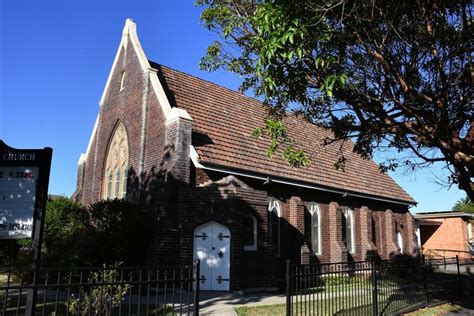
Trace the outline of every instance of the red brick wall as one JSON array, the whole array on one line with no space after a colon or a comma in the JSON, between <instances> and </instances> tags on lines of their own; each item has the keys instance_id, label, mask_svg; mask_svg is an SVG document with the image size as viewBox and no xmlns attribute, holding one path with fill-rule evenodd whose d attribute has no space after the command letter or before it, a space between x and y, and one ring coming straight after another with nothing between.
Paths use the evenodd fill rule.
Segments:
<instances>
[{"instance_id":1,"label":"red brick wall","mask_svg":"<svg viewBox=\"0 0 474 316\"><path fill-rule=\"evenodd\" d=\"M194 230L199 226L210 221L215 221L229 228L231 235L231 289L235 290L243 288L260 287L275 287L275 270L278 263L275 259L275 248L268 236L268 204L266 192L241 188L191 187L185 187L180 190L180 202L178 207L179 221L176 228L179 232L179 248L160 249L156 256L176 256L176 260L188 264L193 260ZM243 228L241 219L249 212L257 218L257 251L244 251L243 248L241 232Z\"/></svg>"},{"instance_id":2,"label":"red brick wall","mask_svg":"<svg viewBox=\"0 0 474 316\"><path fill-rule=\"evenodd\" d=\"M228 175L192 168L189 156L189 146L191 142L192 122L182 119L166 124L159 102L150 85L149 76L156 74L143 71L130 44L127 49L122 49L115 71L112 75L108 92L100 109L99 123L86 162L84 173L80 168L78 182L84 185L77 195L82 197L82 203L86 205L100 199L104 165L110 139L118 122L122 122L127 132L129 144L129 173L127 197L145 203L156 216L154 236L150 243L149 264L170 263L190 263L193 258L194 228L212 220L229 227L232 235L231 244L231 286L233 290L250 287L275 286L278 278L284 277L285 260L290 260L295 263L344 261L348 259L347 249L342 241L342 207L348 207L354 210L355 228L355 253L350 256L355 260L366 260L368 250L378 252L379 256L385 259L397 253L394 228L396 223L403 224L404 239L407 243L406 249L410 249L411 226L406 207L356 198L349 198L336 194L274 184L263 185L261 181L239 178L247 183L249 187L225 188L199 186L222 178ZM304 217L305 207L309 202L318 202L321 212L321 255L313 256L306 241ZM281 203L281 256L277 256L275 246L268 235L268 196L275 196ZM258 218L258 250L253 252L243 251L242 238L242 217L250 212ZM376 219L376 250L371 243L371 215ZM120 92L120 78L126 69L124 89Z\"/></svg>"},{"instance_id":3,"label":"red brick wall","mask_svg":"<svg viewBox=\"0 0 474 316\"><path fill-rule=\"evenodd\" d=\"M458 217L459 218L448 218L440 219L443 223L436 228L436 226L430 226L434 231L430 237L425 241L422 246L424 254L430 254L432 250L439 249L453 250L468 251L467 236L467 228L466 223L463 219ZM451 253L446 253L447 256L453 256L458 253L453 252ZM443 255L443 252L435 251L441 255Z\"/></svg>"},{"instance_id":4,"label":"red brick wall","mask_svg":"<svg viewBox=\"0 0 474 316\"><path fill-rule=\"evenodd\" d=\"M149 74L143 71L132 45L121 49L119 58L111 78L108 89L100 109L98 127L89 153L87 157L82 203L86 205L97 200L101 199L103 174L104 165L110 139L118 122L122 122L126 130L129 143L129 164L131 176L131 188L127 191L132 195L138 193L139 178L148 179L157 175L157 170L163 158L164 142L163 136L164 124L163 114L157 100L150 87ZM120 91L120 81L125 70L124 89ZM145 114L146 134L142 136L143 116Z\"/></svg>"}]
</instances>

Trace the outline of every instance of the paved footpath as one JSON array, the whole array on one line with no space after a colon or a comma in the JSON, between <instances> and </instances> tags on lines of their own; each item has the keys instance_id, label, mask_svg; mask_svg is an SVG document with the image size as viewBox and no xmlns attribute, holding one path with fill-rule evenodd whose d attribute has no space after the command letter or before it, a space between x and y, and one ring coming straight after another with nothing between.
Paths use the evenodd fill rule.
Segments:
<instances>
[{"instance_id":1,"label":"paved footpath","mask_svg":"<svg viewBox=\"0 0 474 316\"><path fill-rule=\"evenodd\" d=\"M271 305L280 304L284 304L286 300L285 294L271 293L251 293L243 295L241 294L225 292L200 292L200 315L213 315L232 316L237 315L234 308L245 305L246 306Z\"/></svg>"}]
</instances>

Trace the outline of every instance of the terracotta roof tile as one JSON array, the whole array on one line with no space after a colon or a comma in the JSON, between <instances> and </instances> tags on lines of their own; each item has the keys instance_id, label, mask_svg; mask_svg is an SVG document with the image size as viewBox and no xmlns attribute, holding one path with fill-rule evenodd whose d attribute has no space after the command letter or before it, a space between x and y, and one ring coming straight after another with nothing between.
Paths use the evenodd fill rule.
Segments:
<instances>
[{"instance_id":1,"label":"terracotta roof tile","mask_svg":"<svg viewBox=\"0 0 474 316\"><path fill-rule=\"evenodd\" d=\"M318 185L413 203L414 199L389 176L381 173L375 161L363 159L352 151L352 143L346 143L343 149L346 157L345 171L334 169L340 144L321 146L322 140L332 134L329 130L322 128L294 115L288 115L285 120L289 136L297 142L297 148L303 149L310 157L311 163L306 167L296 168L289 165L277 152L272 159L267 158L265 152L268 146L268 141L264 139L256 139L251 135L254 129L263 125L266 112L261 102L231 90L167 67L151 62L152 67L158 69L158 75L172 105L186 110L193 119L193 143L199 155L200 162L250 171L302 181Z\"/></svg>"}]
</instances>

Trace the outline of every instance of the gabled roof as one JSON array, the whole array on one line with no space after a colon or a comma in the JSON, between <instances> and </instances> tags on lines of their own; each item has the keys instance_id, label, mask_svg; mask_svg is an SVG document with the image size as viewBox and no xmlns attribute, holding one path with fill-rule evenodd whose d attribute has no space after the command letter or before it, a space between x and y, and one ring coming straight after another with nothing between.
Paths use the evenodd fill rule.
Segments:
<instances>
[{"instance_id":1,"label":"gabled roof","mask_svg":"<svg viewBox=\"0 0 474 316\"><path fill-rule=\"evenodd\" d=\"M147 59L137 35L136 24L127 18L123 31L121 41L100 102L101 106L122 47L132 46L136 53L143 71L150 76L152 88L158 98L167 123L177 119L193 120L193 136L192 143L199 157L192 157L202 167L215 170L232 170L232 174L257 175L261 179L269 179L273 181L338 193L404 204L417 203L406 192L387 175L381 174L376 164L372 161L364 159L352 152L352 144L346 144L343 149L347 159L344 172L333 168L337 158L338 144L322 147L321 141L332 134L328 131L294 115L289 115L285 120L289 136L300 144L299 148L309 154L312 162L308 167L293 168L277 154L271 159L267 158L265 152L268 147L268 141L264 139L256 139L251 135L255 128L262 126L267 113L261 102L215 84L152 62ZM90 138L88 149L80 158L79 164L83 163L89 153L90 145L97 130L97 122Z\"/></svg>"},{"instance_id":2,"label":"gabled roof","mask_svg":"<svg viewBox=\"0 0 474 316\"><path fill-rule=\"evenodd\" d=\"M322 147L322 141L331 135L330 130L319 127L296 115L289 115L284 119L289 136L299 144L295 147L302 149L309 155L311 162L307 167L296 168L289 165L278 152L271 160L266 156L265 152L269 144L268 140L255 138L251 135L255 128L263 126L267 112L260 101L204 80L158 64L150 62L151 67L157 69L159 80L164 89L171 107L187 110L193 121L193 137L192 142L199 156L199 163L204 166L217 166L274 177L315 185L321 188L333 189L358 193L363 196L379 197L391 201L407 204L416 203L412 197L405 191L389 176L381 173L374 161L363 159L352 151L353 143L346 143L343 149L346 158L345 171L335 169L334 164L337 160L340 143Z\"/></svg>"}]
</instances>

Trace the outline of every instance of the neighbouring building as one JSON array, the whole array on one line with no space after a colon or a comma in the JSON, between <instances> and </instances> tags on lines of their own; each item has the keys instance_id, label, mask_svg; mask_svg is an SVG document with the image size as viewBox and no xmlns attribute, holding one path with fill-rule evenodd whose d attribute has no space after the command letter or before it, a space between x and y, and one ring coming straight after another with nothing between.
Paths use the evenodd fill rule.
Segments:
<instances>
[{"instance_id":1,"label":"neighbouring building","mask_svg":"<svg viewBox=\"0 0 474 316\"><path fill-rule=\"evenodd\" d=\"M253 138L252 131L263 124L267 113L261 102L234 91L148 60L137 37L135 23L127 19L119 47L100 102L99 112L86 153L81 155L78 168L77 189L73 197L84 204L108 198L124 198L144 202L156 218L154 237L150 242L150 264L191 263L193 259L201 258L201 288L205 290L234 290L258 287L274 287L283 276L286 259L296 263L323 262L338 262L350 260L365 260L371 257L390 258L401 254L414 255L418 253L414 219L407 209L416 202L387 175L381 173L373 161L363 159L352 152L352 144L321 146L322 140L331 135L329 131L313 124L301 117L291 114L285 118L288 133L311 157L311 165L300 168L291 167L278 155L269 160L265 153L269 140ZM333 168L341 148L347 159L344 171Z\"/></svg>"},{"instance_id":2,"label":"neighbouring building","mask_svg":"<svg viewBox=\"0 0 474 316\"><path fill-rule=\"evenodd\" d=\"M428 257L452 257L458 255L461 257L470 257L474 252L474 213L459 212L453 211L448 211L444 212L433 212L419 213L414 215L416 222L416 231L423 254Z\"/></svg>"}]
</instances>

